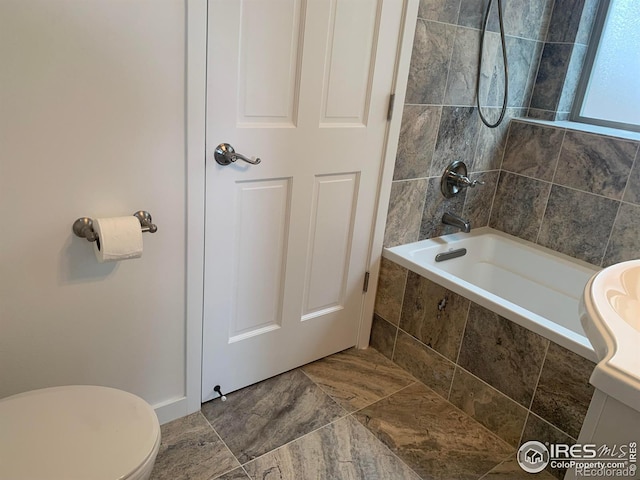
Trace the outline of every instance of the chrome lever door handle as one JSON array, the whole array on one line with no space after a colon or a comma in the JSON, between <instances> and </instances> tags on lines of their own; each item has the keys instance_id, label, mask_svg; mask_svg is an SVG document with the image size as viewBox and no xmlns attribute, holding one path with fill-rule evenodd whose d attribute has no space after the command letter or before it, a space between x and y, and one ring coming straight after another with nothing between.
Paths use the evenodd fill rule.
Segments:
<instances>
[{"instance_id":1,"label":"chrome lever door handle","mask_svg":"<svg viewBox=\"0 0 640 480\"><path fill-rule=\"evenodd\" d=\"M237 153L231 145L227 143L220 143L216 148L214 152L214 158L218 164L225 166L235 162L239 159L250 164L255 165L261 163L261 159L257 158L253 160L241 154Z\"/></svg>"}]
</instances>

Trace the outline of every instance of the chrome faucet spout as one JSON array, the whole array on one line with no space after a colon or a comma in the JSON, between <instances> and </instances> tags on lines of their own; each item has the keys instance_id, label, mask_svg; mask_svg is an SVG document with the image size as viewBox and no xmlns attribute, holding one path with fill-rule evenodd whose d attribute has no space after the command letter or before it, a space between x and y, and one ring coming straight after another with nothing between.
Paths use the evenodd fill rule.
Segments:
<instances>
[{"instance_id":1,"label":"chrome faucet spout","mask_svg":"<svg viewBox=\"0 0 640 480\"><path fill-rule=\"evenodd\" d=\"M445 212L442 217L442 223L448 225L454 226L454 227L458 228L465 233L469 233L471 230L471 225L469 221L464 219L457 215L450 212Z\"/></svg>"}]
</instances>

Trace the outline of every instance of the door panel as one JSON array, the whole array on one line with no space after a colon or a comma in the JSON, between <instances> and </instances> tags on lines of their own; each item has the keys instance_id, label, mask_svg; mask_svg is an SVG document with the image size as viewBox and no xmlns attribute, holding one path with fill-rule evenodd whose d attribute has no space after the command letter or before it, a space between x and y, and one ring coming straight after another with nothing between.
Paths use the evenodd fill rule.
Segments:
<instances>
[{"instance_id":1,"label":"door panel","mask_svg":"<svg viewBox=\"0 0 640 480\"><path fill-rule=\"evenodd\" d=\"M356 344L363 299L362 286L366 267L387 128L386 114L393 81L403 2L396 0L210 0L208 45L205 279L203 343L203 402L213 397L215 384L227 393ZM213 160L213 150L221 142L230 143L239 153L263 160L257 166L239 161L223 167Z\"/></svg>"},{"instance_id":2,"label":"door panel","mask_svg":"<svg viewBox=\"0 0 640 480\"><path fill-rule=\"evenodd\" d=\"M303 33L304 11L301 7L302 0L280 0L276 1L252 0L242 0L241 5L241 16L238 75L239 88L238 97L238 124L279 124L285 126L292 126L296 123L300 62L299 54L303 41Z\"/></svg>"},{"instance_id":3,"label":"door panel","mask_svg":"<svg viewBox=\"0 0 640 480\"><path fill-rule=\"evenodd\" d=\"M337 123L359 125L365 124L369 106L374 69L376 40L378 35L378 24L381 4L380 0L356 1L346 1L332 0L329 26L327 55L324 63L325 67L323 90L323 103L321 124Z\"/></svg>"},{"instance_id":4,"label":"door panel","mask_svg":"<svg viewBox=\"0 0 640 480\"><path fill-rule=\"evenodd\" d=\"M316 176L311 214L310 239L308 250L308 258L302 319L306 320L314 316L342 309L345 298L352 235L357 203L357 190L359 174L352 173Z\"/></svg>"},{"instance_id":5,"label":"door panel","mask_svg":"<svg viewBox=\"0 0 640 480\"><path fill-rule=\"evenodd\" d=\"M284 267L287 250L287 241L289 225L290 184L291 178L282 179L236 182L237 211L233 214L236 219L236 242L238 253L236 257L235 276L229 337L229 341L233 342L280 327L284 286ZM251 301L246 301L249 293ZM255 261L256 257L262 261Z\"/></svg>"}]
</instances>

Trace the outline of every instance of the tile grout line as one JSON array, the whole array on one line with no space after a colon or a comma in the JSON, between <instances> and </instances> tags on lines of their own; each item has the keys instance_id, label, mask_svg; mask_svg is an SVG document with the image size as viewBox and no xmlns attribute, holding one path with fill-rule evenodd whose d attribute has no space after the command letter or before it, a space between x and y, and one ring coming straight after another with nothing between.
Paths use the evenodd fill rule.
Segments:
<instances>
[{"instance_id":1,"label":"tile grout line","mask_svg":"<svg viewBox=\"0 0 640 480\"><path fill-rule=\"evenodd\" d=\"M420 475L409 465L401 458L387 445L382 441L365 425L356 418L355 418L354 414L359 412L384 399L388 398L393 395L414 385L421 383L417 379L406 386L391 394L381 398L375 402L367 406L350 413L350 415L354 421L361 425L372 437L391 453L391 455L397 459L400 463L407 467L410 471L414 473L418 479L422 479L421 475Z\"/></svg>"},{"instance_id":2,"label":"tile grout line","mask_svg":"<svg viewBox=\"0 0 640 480\"><path fill-rule=\"evenodd\" d=\"M502 155L500 159L500 163L498 169L500 173L503 169L504 161L511 133L512 123L513 118L509 119L508 118L509 123L505 135L504 145L502 151Z\"/></svg>"},{"instance_id":3,"label":"tile grout line","mask_svg":"<svg viewBox=\"0 0 640 480\"><path fill-rule=\"evenodd\" d=\"M383 442L379 440L371 430L365 425L355 418L356 414L376 403L386 399L414 385L419 384L437 394L433 389L411 376L415 380L403 387L382 397L368 405L346 414L334 420L280 446L248 461L239 465L248 476L248 474L244 466L251 462L285 447L296 441L350 416L367 430L371 436L383 445L399 461L407 468L411 471L415 473L418 478L422 478L415 471ZM492 467L492 469L499 465L512 456L518 447L513 447L508 443L475 419L470 416L446 399L442 399L452 407L468 418L492 436L498 439L506 445L512 450L510 453ZM209 425L227 448L228 448L218 433L201 411L200 413ZM304 372L307 377L325 393L323 389ZM235 454L234 457L240 463ZM401 369L409 373L405 369ZM437 395L441 398L443 396Z\"/></svg>"},{"instance_id":4,"label":"tile grout line","mask_svg":"<svg viewBox=\"0 0 640 480\"><path fill-rule=\"evenodd\" d=\"M440 122L438 126L438 131L436 135L436 143L434 147L434 157L437 146L437 140L439 136L442 125L442 117L444 113L444 103L446 99L449 85L449 81L452 65L456 43L456 39L458 38L458 25L446 24L453 28L451 50L448 61L447 66L447 73L441 98L440 98L442 107L441 114ZM433 168L433 157L432 159L432 163L430 167L430 172Z\"/></svg>"},{"instance_id":5,"label":"tile grout line","mask_svg":"<svg viewBox=\"0 0 640 480\"><path fill-rule=\"evenodd\" d=\"M610 127L600 127L595 125L577 122L570 120L549 120L532 117L519 117L512 120L516 122L550 129L565 130L581 135L593 137L626 143L632 143L636 144L640 143L640 132L618 129ZM602 128L608 130L600 131L590 130L589 128ZM554 112L549 110L535 109L547 112Z\"/></svg>"},{"instance_id":6,"label":"tile grout line","mask_svg":"<svg viewBox=\"0 0 640 480\"><path fill-rule=\"evenodd\" d=\"M503 443L505 445L510 449L510 453L504 458L507 458L517 451L518 447L514 447L495 433L488 428L473 417L469 415L457 406L441 396L437 394L437 392L424 384L421 384L435 393L446 402L450 406L462 414L466 418L470 420L487 433L492 437ZM494 467L501 463L504 460L500 460Z\"/></svg>"},{"instance_id":7,"label":"tile grout line","mask_svg":"<svg viewBox=\"0 0 640 480\"><path fill-rule=\"evenodd\" d=\"M393 343L392 351L390 360L395 363L393 359L395 355L395 351L399 332L399 328L396 324L395 326L395 333Z\"/></svg>"},{"instance_id":8,"label":"tile grout line","mask_svg":"<svg viewBox=\"0 0 640 480\"><path fill-rule=\"evenodd\" d=\"M433 348L427 345L417 338L408 332L399 327L398 326L398 330L409 336L423 347L427 348L430 352L434 353L443 359L455 366L456 364L450 359ZM429 388L433 389L422 382L420 382ZM402 366L401 368L405 369Z\"/></svg>"},{"instance_id":9,"label":"tile grout line","mask_svg":"<svg viewBox=\"0 0 640 480\"><path fill-rule=\"evenodd\" d=\"M298 367L297 370L301 371L301 373L307 377L316 387L332 401L348 414L347 410L338 403L329 392L327 392L323 386L317 382L308 374L304 370L304 364L302 367ZM310 363L315 363L314 361ZM326 358L328 357L323 357Z\"/></svg>"},{"instance_id":10,"label":"tile grout line","mask_svg":"<svg viewBox=\"0 0 640 480\"><path fill-rule=\"evenodd\" d=\"M372 348L385 359L393 363L393 366L407 374L411 377L410 383L394 390L390 393L386 394L362 407L358 408L351 412L345 408L339 405L347 414L341 418L343 418L361 410L367 408L383 399L387 398L397 393L411 385L420 381L409 372L404 369L391 360L386 357L379 352L373 347ZM329 393L325 392L323 388L307 375L307 377L323 391L327 395L336 403L337 403Z\"/></svg>"},{"instance_id":11,"label":"tile grout line","mask_svg":"<svg viewBox=\"0 0 640 480\"><path fill-rule=\"evenodd\" d=\"M481 33L482 29L481 27L479 28L474 27L457 23L451 23L439 20L429 18L425 17L417 17L417 20L421 20L427 22L448 26L469 30L473 30L477 32ZM548 42L535 38L531 38L519 35L504 34L506 37L523 40L540 43L570 43L568 42ZM498 36L500 32L491 30L488 28L486 29L487 34L492 34ZM459 16L461 6L458 12L458 20Z\"/></svg>"},{"instance_id":12,"label":"tile grout line","mask_svg":"<svg viewBox=\"0 0 640 480\"><path fill-rule=\"evenodd\" d=\"M488 218L487 226L491 226L491 219L493 214L493 210L495 205L495 200L497 195L499 182L502 175L502 170L498 170L498 174L496 179L496 183L494 189L491 201ZM505 148L506 150L506 146L505 144Z\"/></svg>"},{"instance_id":13,"label":"tile grout line","mask_svg":"<svg viewBox=\"0 0 640 480\"><path fill-rule=\"evenodd\" d=\"M202 412L200 409L198 412L209 426L211 429L222 443L227 450L233 457L246 474L249 476L239 460L234 453L233 453L217 431ZM217 478L236 469L239 467L235 467L225 472L221 473L215 478Z\"/></svg>"},{"instance_id":14,"label":"tile grout line","mask_svg":"<svg viewBox=\"0 0 640 480\"><path fill-rule=\"evenodd\" d=\"M431 391L461 413L467 418L476 423L484 430L502 442L510 448L514 450L508 454L510 456L506 456L505 459L512 455L517 451L518 447L514 447L496 433L490 430L477 420L470 415L468 415L465 411L461 409L446 398L441 395L428 385L422 382L416 378L414 382L406 386L401 388L397 391L383 397L367 406L354 411L349 415L353 415L365 409L370 407L370 406L394 395L416 384L418 384L426 388ZM502 395L516 403L517 402L498 390L494 387L491 387ZM412 374L406 370L398 365L401 368L408 373L414 378ZM505 460L500 460L497 465L503 462ZM444 357L441 353L435 352ZM476 376L469 372L471 375ZM458 366L455 363L454 366ZM431 348L430 346L426 348ZM447 359L448 360L451 362L451 360ZM484 381L479 379L485 383Z\"/></svg>"},{"instance_id":15,"label":"tile grout line","mask_svg":"<svg viewBox=\"0 0 640 480\"><path fill-rule=\"evenodd\" d=\"M507 395L471 372L461 366L456 362L456 366L463 370L469 375L496 392L502 397L509 400L525 410L526 414L525 421L517 444L519 445L522 440L527 421L531 413L535 413L531 409L540 380L544 366L546 362L548 351L552 341L548 341L545 351L544 359L540 369L532 397L528 408L524 406ZM497 433L493 432L473 417L469 415L454 404L448 399L445 400L467 416L482 426L486 430L504 442L508 444L508 442L500 437ZM553 427L573 439L573 437L549 422L545 418L539 417ZM502 460L496 466L505 461L519 448L516 446L514 451ZM428 388L433 389L423 383ZM451 389L448 397L450 398Z\"/></svg>"},{"instance_id":16,"label":"tile grout line","mask_svg":"<svg viewBox=\"0 0 640 480\"><path fill-rule=\"evenodd\" d=\"M491 470L511 457L517 451L518 447L514 447L495 433L451 402L437 393L434 389L425 384L419 380L414 383L420 384L440 397L450 406L462 414L466 418L478 425L483 430L493 437L509 447L511 449L510 453L496 463ZM398 391L404 390L412 385L410 385ZM361 410L352 413L357 413ZM482 476L487 475L485 474L481 475Z\"/></svg>"},{"instance_id":17,"label":"tile grout line","mask_svg":"<svg viewBox=\"0 0 640 480\"><path fill-rule=\"evenodd\" d=\"M541 183L548 184L552 185L552 182L550 180L546 180L531 176L520 172L516 172L506 169L502 169L501 172L507 173L511 175L513 175L530 180L533 180ZM572 188L573 187L566 187L568 188ZM575 190L578 190L574 188L573 188ZM584 193L588 193L590 192L586 192ZM564 185L559 185L562 186Z\"/></svg>"},{"instance_id":18,"label":"tile grout line","mask_svg":"<svg viewBox=\"0 0 640 480\"><path fill-rule=\"evenodd\" d=\"M544 355L543 359L533 392L529 405L528 410L532 411L533 402L535 398L540 381L544 367L547 361L548 354L551 343L551 341L547 339L547 344Z\"/></svg>"},{"instance_id":19,"label":"tile grout line","mask_svg":"<svg viewBox=\"0 0 640 480\"><path fill-rule=\"evenodd\" d=\"M419 210L420 214L420 221L417 233L417 237L414 241L419 241L422 233L422 223L425 209L427 205L427 199L429 192L429 186L430 182L429 180L434 177L429 177L426 181L426 186ZM433 168L433 157L432 162L429 169Z\"/></svg>"},{"instance_id":20,"label":"tile grout line","mask_svg":"<svg viewBox=\"0 0 640 480\"><path fill-rule=\"evenodd\" d=\"M457 362L454 366L453 372L448 392L446 399L449 403L453 403L451 401L451 396L453 388L453 385L455 381L456 375L458 371L458 367Z\"/></svg>"},{"instance_id":21,"label":"tile grout line","mask_svg":"<svg viewBox=\"0 0 640 480\"><path fill-rule=\"evenodd\" d=\"M459 408L448 399L441 395L434 389L417 378L415 383L417 383L432 391L442 399L465 415L468 418L475 422L492 435L509 446L511 448L515 450L508 455L511 455L517 450L517 447L512 447L507 441L503 439L494 432L493 432L477 420ZM496 391L501 395L515 403L523 408L528 412L528 409L509 397L505 394L477 377L462 367L460 368L467 372ZM454 376L455 374L455 367L459 367L458 364L453 362L449 359L426 345L408 333L403 331L405 333L413 338L422 345L453 364L454 368ZM397 393L412 385L409 385L401 389L394 393ZM364 407L361 409L357 410L351 413L356 413L368 407ZM377 400L379 401L392 395L392 394ZM412 374L402 367L400 367L408 373ZM453 377L451 385L453 385ZM450 388L449 395L451 391L451 387ZM374 405L372 404L368 406Z\"/></svg>"},{"instance_id":22,"label":"tile grout line","mask_svg":"<svg viewBox=\"0 0 640 480\"><path fill-rule=\"evenodd\" d=\"M549 192L548 192L541 218L540 217L540 222L534 243L539 246L539 241L547 211L552 190L554 185L554 181L556 177L559 164L559 161L564 144L567 132L565 128L559 150L556 159L554 171L553 175L550 182Z\"/></svg>"},{"instance_id":23,"label":"tile grout line","mask_svg":"<svg viewBox=\"0 0 640 480\"><path fill-rule=\"evenodd\" d=\"M524 433L530 417L534 413L531 409L535 395L537 391L544 366L546 362L548 351L552 342L549 340L546 348L544 357L536 383L532 397L529 406L527 409L527 413L522 431L520 437L518 444L521 446L524 435Z\"/></svg>"},{"instance_id":24,"label":"tile grout line","mask_svg":"<svg viewBox=\"0 0 640 480\"><path fill-rule=\"evenodd\" d=\"M408 283L409 270L405 267L401 267L405 270L404 275L404 285L402 291L402 298L400 302L400 307L398 315L398 323L395 325L396 329L393 345L391 357L391 361L395 363L394 360L397 341L399 334L400 324L402 316L402 313L404 305L404 300L406 292L407 283Z\"/></svg>"},{"instance_id":25,"label":"tile grout line","mask_svg":"<svg viewBox=\"0 0 640 480\"><path fill-rule=\"evenodd\" d=\"M348 417L351 414L347 413L346 414L335 419L326 424L306 433L279 446L245 462L243 465L241 462L241 466L247 465L249 463L257 460L263 457L279 450L295 442L316 432L335 423ZM347 411L343 409L343 411Z\"/></svg>"},{"instance_id":26,"label":"tile grout line","mask_svg":"<svg viewBox=\"0 0 640 480\"><path fill-rule=\"evenodd\" d=\"M388 397L417 383L416 380L410 384L393 393L382 398L365 407L363 407L350 413L343 408L343 411L347 412L345 415L335 419L330 422L300 436L284 444L247 461L240 465L243 467L249 463L257 460L263 457L279 450L290 445L291 444L325 428L347 418L379 401ZM368 428L356 419L353 419L370 432Z\"/></svg>"},{"instance_id":27,"label":"tile grout line","mask_svg":"<svg viewBox=\"0 0 640 480\"><path fill-rule=\"evenodd\" d=\"M512 398L500 390L495 387L476 375L465 368L460 366L460 369L465 371L464 372L491 389L497 393L503 398L511 401L524 410L528 412L529 409Z\"/></svg>"},{"instance_id":28,"label":"tile grout line","mask_svg":"<svg viewBox=\"0 0 640 480\"><path fill-rule=\"evenodd\" d=\"M560 147L557 154L554 167L553 174L551 178L550 182L552 185L556 183L555 182L557 175L558 168L560 163L560 159L566 138L567 134L567 129L564 129L562 140L560 143Z\"/></svg>"},{"instance_id":29,"label":"tile grout line","mask_svg":"<svg viewBox=\"0 0 640 480\"><path fill-rule=\"evenodd\" d=\"M531 103L536 84L538 74L546 39L546 31L545 34L545 40L538 41L532 50L530 59L530 63L527 74L527 80L525 88L529 87L529 81L530 83L530 90L525 92L528 98L523 98L522 107L525 111L523 117L528 117ZM534 62L539 52L538 64L534 64ZM525 102L527 106L524 106Z\"/></svg>"},{"instance_id":30,"label":"tile grout line","mask_svg":"<svg viewBox=\"0 0 640 480\"><path fill-rule=\"evenodd\" d=\"M329 393L308 374L303 370L304 365L303 367L298 367L297 371L298 369L324 394L344 412L346 413L343 415L339 418L344 418L349 415L349 413L346 408L345 408ZM323 357L326 358L328 357ZM316 362L311 362L314 363ZM334 422L329 422L332 423Z\"/></svg>"},{"instance_id":31,"label":"tile grout line","mask_svg":"<svg viewBox=\"0 0 640 480\"><path fill-rule=\"evenodd\" d=\"M517 455L517 452L518 448L516 448L515 452L514 452L503 458L498 464L493 467L488 471L481 476L478 480L482 480L487 478L487 474L488 475L498 467L511 460L512 456L514 456L514 453Z\"/></svg>"},{"instance_id":32,"label":"tile grout line","mask_svg":"<svg viewBox=\"0 0 640 480\"><path fill-rule=\"evenodd\" d=\"M527 116L532 108L531 105L533 101L534 95L536 88L537 80L540 72L540 68L544 52L544 48L546 44L546 37L548 32L545 32L544 38L540 41L542 44L540 52L540 55L538 59L538 63L535 68L535 77L531 76L533 72L533 61L530 67L530 79L532 77L532 83L531 92L529 96L529 102L526 108L527 110ZM551 16L553 11L553 6L551 6ZM548 24L547 29L548 31Z\"/></svg>"},{"instance_id":33,"label":"tile grout line","mask_svg":"<svg viewBox=\"0 0 640 480\"><path fill-rule=\"evenodd\" d=\"M402 387L360 408L350 412L341 405L319 384L308 375L303 369L303 367L298 368L309 380L337 405L341 408L344 414L328 423L317 428L284 444L248 461L243 464L234 456L244 471L244 466L253 461L287 446L292 443L324 428L348 417L353 415L353 414L371 406L372 405L397 393L419 382L408 372L395 364L393 364L411 376L412 380L409 384ZM224 442L218 433L208 421L204 415L200 412L219 438ZM358 423L362 425L359 421ZM225 442L225 447L227 447ZM403 461L402 463L406 465ZM363 427L367 427L363 425ZM233 452L231 452L233 456Z\"/></svg>"},{"instance_id":34,"label":"tile grout line","mask_svg":"<svg viewBox=\"0 0 640 480\"><path fill-rule=\"evenodd\" d=\"M473 151L473 155L471 160L471 164L467 166L469 170L468 177L477 172L473 171L474 170L476 161L478 158L478 152L480 141L482 129L482 125L478 125L478 131ZM467 202L467 195L465 190L465 196L463 204L463 212ZM480 124L482 122L476 122Z\"/></svg>"},{"instance_id":35,"label":"tile grout line","mask_svg":"<svg viewBox=\"0 0 640 480\"><path fill-rule=\"evenodd\" d=\"M615 217L605 245L600 258L600 262L598 264L599 267L603 267L609 246L613 237L614 228L620 217L620 213L622 208L623 202L619 202Z\"/></svg>"},{"instance_id":36,"label":"tile grout line","mask_svg":"<svg viewBox=\"0 0 640 480\"><path fill-rule=\"evenodd\" d=\"M566 130L577 131L567 127L563 125L556 125L557 121L551 120L546 120L538 119L533 117L520 116L520 117L511 119L513 122L522 124L527 125L539 127L546 129L559 130ZM547 122L545 123L539 123L541 122ZM548 111L547 109L543 111ZM581 133L586 133L585 131Z\"/></svg>"},{"instance_id":37,"label":"tile grout line","mask_svg":"<svg viewBox=\"0 0 640 480\"><path fill-rule=\"evenodd\" d=\"M411 178L394 179L392 182L395 183L405 183L413 181L422 180L440 179L442 176L442 174L433 175L429 174L428 176L423 176ZM492 168L485 170L478 170L470 172L470 174L488 173L497 172L499 173L501 171L500 168ZM516 173L515 171L511 173ZM530 177L533 178L535 177Z\"/></svg>"},{"instance_id":38,"label":"tile grout line","mask_svg":"<svg viewBox=\"0 0 640 480\"><path fill-rule=\"evenodd\" d=\"M605 246L599 266L603 267L612 238L613 238L614 228L619 219L621 214L622 206L625 203L624 200L627 190L631 181L631 173L638 165L638 160L640 156L640 143L636 147L636 151L632 165L629 172L625 186L622 193L620 202Z\"/></svg>"},{"instance_id":39,"label":"tile grout line","mask_svg":"<svg viewBox=\"0 0 640 480\"><path fill-rule=\"evenodd\" d=\"M459 366L459 361L465 334L467 329L471 307L472 302L469 299L469 304L467 308L464 326L461 335L455 362L454 362L454 369L447 397L447 401L451 401L450 400L457 369Z\"/></svg>"},{"instance_id":40,"label":"tile grout line","mask_svg":"<svg viewBox=\"0 0 640 480\"><path fill-rule=\"evenodd\" d=\"M640 165L638 165L640 154L640 144L639 142L637 146L636 144L636 152L630 169L628 174L626 183L621 196L621 200L622 202L624 198L629 187L629 183L631 182L631 172L633 172L635 168L640 166Z\"/></svg>"},{"instance_id":41,"label":"tile grout line","mask_svg":"<svg viewBox=\"0 0 640 480\"><path fill-rule=\"evenodd\" d=\"M524 178L542 183L548 184L559 187L576 192L586 194L607 200L611 201L618 202L626 203L632 205L638 205L631 202L625 201L619 199L613 198L597 193L592 192L574 187L557 183L523 174L524 173L515 172L508 170L501 170L504 172Z\"/></svg>"},{"instance_id":42,"label":"tile grout line","mask_svg":"<svg viewBox=\"0 0 640 480\"><path fill-rule=\"evenodd\" d=\"M529 420L530 414L531 416L531 411L529 410L527 410L525 421L518 443L518 445L521 445L524 437L524 433Z\"/></svg>"},{"instance_id":43,"label":"tile grout line","mask_svg":"<svg viewBox=\"0 0 640 480\"><path fill-rule=\"evenodd\" d=\"M308 436L328 426L349 416L348 413L347 415L337 418L330 422L315 429L288 442L282 445L253 458L240 465L242 466L246 465L250 463L286 447L291 444Z\"/></svg>"},{"instance_id":44,"label":"tile grout line","mask_svg":"<svg viewBox=\"0 0 640 480\"><path fill-rule=\"evenodd\" d=\"M347 416L355 414L361 412L366 409L377 403L387 399L392 396L408 388L417 384L423 384L411 374L413 381L407 385L398 389L392 393L385 395L381 397L377 400L368 405L357 409L352 412L350 412Z\"/></svg>"},{"instance_id":45,"label":"tile grout line","mask_svg":"<svg viewBox=\"0 0 640 480\"><path fill-rule=\"evenodd\" d=\"M364 425L356 419L354 417L354 421L358 422L362 427L366 429L370 436L378 442L395 458L410 471L415 474L418 479L422 479L421 475L420 475L407 463L401 458L387 445L382 441L370 430Z\"/></svg>"},{"instance_id":46,"label":"tile grout line","mask_svg":"<svg viewBox=\"0 0 640 480\"><path fill-rule=\"evenodd\" d=\"M348 417L350 414L340 405L328 394L323 390L312 380L307 376L308 379L326 395L330 398L332 402L339 406L345 414L340 416L329 422L314 429L279 446L245 462L241 463L235 455L234 456L244 471L244 466L250 463L285 447L292 443L297 441L320 430Z\"/></svg>"},{"instance_id":47,"label":"tile grout line","mask_svg":"<svg viewBox=\"0 0 640 480\"><path fill-rule=\"evenodd\" d=\"M422 386L434 393L452 407L459 412L466 418L478 425L483 430L491 436L508 446L511 451L499 460L489 471L490 471L510 458L514 453L518 451L518 447L514 447L505 440L490 430L477 420L459 408L441 395L432 388L417 379L416 381L409 385L398 390L398 391L386 396L366 407L364 407L351 413L352 416L357 413L374 404L392 396L399 392L417 384ZM389 449L400 461L406 465L407 464L390 449ZM365 428L375 436L367 426L361 423ZM488 472L480 476L484 477ZM417 476L421 478L420 475Z\"/></svg>"},{"instance_id":48,"label":"tile grout line","mask_svg":"<svg viewBox=\"0 0 640 480\"><path fill-rule=\"evenodd\" d=\"M464 336L466 332L469 320L469 316L471 308L472 303L475 303L468 299L467 300L469 301L469 305L468 305L466 314L464 327L461 334L460 342L457 353L455 362L454 362L457 366L459 363L460 355L464 338Z\"/></svg>"},{"instance_id":49,"label":"tile grout line","mask_svg":"<svg viewBox=\"0 0 640 480\"><path fill-rule=\"evenodd\" d=\"M544 418L532 411L529 411L530 415L527 418L527 419L532 415L536 417L541 421L548 426L561 433L570 439L576 442L578 440L571 435L558 427L554 425Z\"/></svg>"},{"instance_id":50,"label":"tile grout line","mask_svg":"<svg viewBox=\"0 0 640 480\"><path fill-rule=\"evenodd\" d=\"M498 168L498 175L494 189L491 201L488 218L487 226L491 226L491 220L492 216L499 185L502 174L504 162L509 141L511 132L513 118L511 118L506 132L505 133L505 140L500 161L500 164ZM521 110L525 107L523 107L519 110Z\"/></svg>"}]
</instances>

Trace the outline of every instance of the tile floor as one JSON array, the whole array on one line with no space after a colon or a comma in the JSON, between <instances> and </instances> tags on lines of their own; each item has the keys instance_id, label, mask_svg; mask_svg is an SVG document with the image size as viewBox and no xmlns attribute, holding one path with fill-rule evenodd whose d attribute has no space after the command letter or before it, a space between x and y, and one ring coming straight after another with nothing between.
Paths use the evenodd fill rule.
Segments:
<instances>
[{"instance_id":1,"label":"tile floor","mask_svg":"<svg viewBox=\"0 0 640 480\"><path fill-rule=\"evenodd\" d=\"M201 411L163 426L161 446L151 480L227 480L388 479L392 480L405 479L503 479L514 480L530 478L515 462L515 449L496 436L376 351L371 348L367 350L347 350L228 395L226 403L216 400L203 404ZM545 472L536 475L536 480L549 480L554 478Z\"/></svg>"}]
</instances>

